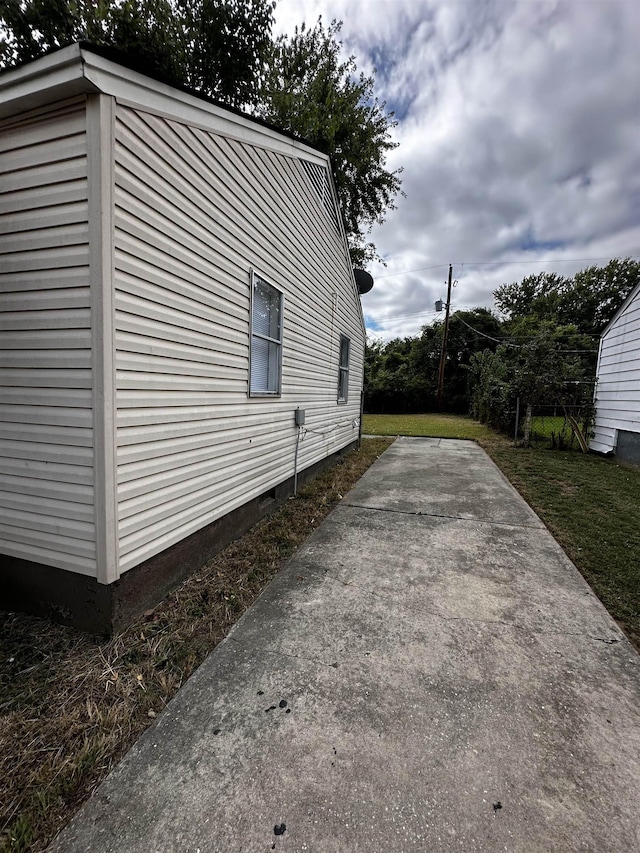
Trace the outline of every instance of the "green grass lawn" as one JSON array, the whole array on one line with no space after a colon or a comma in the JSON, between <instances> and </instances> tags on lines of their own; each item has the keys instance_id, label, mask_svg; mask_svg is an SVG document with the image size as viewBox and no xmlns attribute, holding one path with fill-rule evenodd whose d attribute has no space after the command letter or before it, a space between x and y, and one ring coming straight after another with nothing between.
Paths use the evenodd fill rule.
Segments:
<instances>
[{"instance_id":1,"label":"green grass lawn","mask_svg":"<svg viewBox=\"0 0 640 853\"><path fill-rule=\"evenodd\" d=\"M441 415L391 416L365 415L362 427L366 433L436 436L451 438L474 438L482 446L541 518L589 583L602 602L640 651L640 471L616 463L593 454L583 454L578 450L564 451L552 450L540 444L528 449L514 446L512 441L467 418ZM557 419L545 418L545 424L549 429L557 427Z\"/></svg>"},{"instance_id":2,"label":"green grass lawn","mask_svg":"<svg viewBox=\"0 0 640 853\"><path fill-rule=\"evenodd\" d=\"M469 418L457 415L441 414L395 415L379 415L365 414L363 418L363 433L375 435L395 435L420 436L462 439L477 439L493 435L492 431L485 426Z\"/></svg>"}]
</instances>

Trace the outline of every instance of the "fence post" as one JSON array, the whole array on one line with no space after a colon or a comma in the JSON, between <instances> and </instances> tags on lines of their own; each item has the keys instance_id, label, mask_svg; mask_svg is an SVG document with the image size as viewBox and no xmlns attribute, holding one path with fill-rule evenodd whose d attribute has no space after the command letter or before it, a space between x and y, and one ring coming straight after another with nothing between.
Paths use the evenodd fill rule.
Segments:
<instances>
[{"instance_id":1,"label":"fence post","mask_svg":"<svg viewBox=\"0 0 640 853\"><path fill-rule=\"evenodd\" d=\"M519 426L519 417L520 403L520 399L518 396L516 404L515 432L514 435L514 446L517 446Z\"/></svg>"}]
</instances>

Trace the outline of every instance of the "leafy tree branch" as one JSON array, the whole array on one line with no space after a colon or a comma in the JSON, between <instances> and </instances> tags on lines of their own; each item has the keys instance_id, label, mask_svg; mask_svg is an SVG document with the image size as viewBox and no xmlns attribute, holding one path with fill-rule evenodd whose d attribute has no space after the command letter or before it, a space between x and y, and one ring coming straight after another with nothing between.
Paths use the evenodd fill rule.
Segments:
<instances>
[{"instance_id":1,"label":"leafy tree branch","mask_svg":"<svg viewBox=\"0 0 640 853\"><path fill-rule=\"evenodd\" d=\"M396 121L374 94L374 78L358 72L354 56L342 59L341 24L334 20L326 29L320 20L312 29L303 24L290 36L272 37L275 3L271 0L3 0L0 15L0 68L8 68L75 41L85 40L118 48L174 83L185 85L229 105L242 108L314 144L331 157L336 188L344 218L353 264L360 267L378 256L369 236L373 225L382 222L400 189L400 170L388 171L385 157L397 146L390 135Z\"/></svg>"},{"instance_id":2,"label":"leafy tree branch","mask_svg":"<svg viewBox=\"0 0 640 853\"><path fill-rule=\"evenodd\" d=\"M361 266L378 257L374 245L367 240L373 225L384 221L385 213L394 207L394 200L400 189L400 170L389 171L386 166L387 155L397 146L390 133L396 125L393 115L374 95L374 78L357 72L355 57L341 58L342 43L339 38L342 23L335 20L325 29L320 18L313 28L297 27L292 36L282 35L273 44L258 114L270 122L311 142L330 156L333 168L336 188L344 218L354 265Z\"/></svg>"}]
</instances>

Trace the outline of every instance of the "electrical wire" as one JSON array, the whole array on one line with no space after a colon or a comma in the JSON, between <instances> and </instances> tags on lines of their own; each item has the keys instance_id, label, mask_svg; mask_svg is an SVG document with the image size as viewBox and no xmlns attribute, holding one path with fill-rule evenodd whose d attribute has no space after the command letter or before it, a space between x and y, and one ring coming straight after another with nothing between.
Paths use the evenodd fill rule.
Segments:
<instances>
[{"instance_id":1,"label":"electrical wire","mask_svg":"<svg viewBox=\"0 0 640 853\"><path fill-rule=\"evenodd\" d=\"M433 310L427 310L423 311L401 315L395 315L375 318L371 317L371 320L376 323L397 320L411 319L427 315L434 315L441 312Z\"/></svg>"},{"instance_id":2,"label":"electrical wire","mask_svg":"<svg viewBox=\"0 0 640 853\"><path fill-rule=\"evenodd\" d=\"M393 315L374 318L365 312L365 317L371 319L369 320L375 323L380 323L397 320L410 319L426 315L434 315L442 313L441 311L431 310L421 311L403 315ZM467 309L472 310L478 306L467 304L460 304L456 310Z\"/></svg>"},{"instance_id":3,"label":"electrical wire","mask_svg":"<svg viewBox=\"0 0 640 853\"><path fill-rule=\"evenodd\" d=\"M376 276L376 280L379 280L385 278L417 272L430 270L444 267L448 267L449 264L438 264L433 266L423 267L396 273L391 273L380 276Z\"/></svg>"},{"instance_id":4,"label":"electrical wire","mask_svg":"<svg viewBox=\"0 0 640 853\"><path fill-rule=\"evenodd\" d=\"M472 331L477 334L483 337L498 343L517 348L522 348L522 345L517 345L509 342L508 339L499 339L493 336L487 334L476 329L469 324L461 318L455 314L454 314L452 318L454 317L465 326Z\"/></svg>"},{"instance_id":5,"label":"electrical wire","mask_svg":"<svg viewBox=\"0 0 640 853\"><path fill-rule=\"evenodd\" d=\"M323 437L332 433L339 428L344 428L350 426L354 427L357 425L356 421L359 421L359 418L353 418L349 420L337 423L327 430L321 431L305 427L302 428L302 439L303 441L307 433L323 436Z\"/></svg>"},{"instance_id":6,"label":"electrical wire","mask_svg":"<svg viewBox=\"0 0 640 853\"><path fill-rule=\"evenodd\" d=\"M456 319L476 334L489 339L500 344L520 349L525 347L527 344L516 344L505 338L500 339L487 334L476 329L469 324L457 315L453 315ZM598 349L568 349L564 350L558 349L554 351L562 354L597 353Z\"/></svg>"},{"instance_id":7,"label":"electrical wire","mask_svg":"<svg viewBox=\"0 0 640 853\"><path fill-rule=\"evenodd\" d=\"M538 260L509 260L488 262L490 261L472 262L468 261L462 262L454 262L454 265L463 265L465 264L474 266L483 265L499 265L520 264L537 264L560 263L586 262L602 260L612 260L611 255L606 256L587 258L572 258L560 259ZM626 257L632 259L636 259L640 256L636 255L627 255Z\"/></svg>"},{"instance_id":8,"label":"electrical wire","mask_svg":"<svg viewBox=\"0 0 640 853\"><path fill-rule=\"evenodd\" d=\"M468 266L491 265L506 266L511 265L534 264L540 265L554 263L568 263L587 262L603 260L611 260L611 256L600 256L602 257L582 258L572 258L541 260L516 260L486 261L475 261L453 262L452 266ZM376 276L376 280L419 272L448 267L449 263L442 263L440 264ZM640 258L640 255L626 255L626 257L634 260Z\"/></svg>"}]
</instances>

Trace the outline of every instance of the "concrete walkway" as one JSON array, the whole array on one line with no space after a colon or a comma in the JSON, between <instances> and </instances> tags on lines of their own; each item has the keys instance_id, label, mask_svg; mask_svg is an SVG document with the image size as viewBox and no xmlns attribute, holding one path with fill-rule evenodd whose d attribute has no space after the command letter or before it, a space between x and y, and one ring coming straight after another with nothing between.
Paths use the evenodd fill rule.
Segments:
<instances>
[{"instance_id":1,"label":"concrete walkway","mask_svg":"<svg viewBox=\"0 0 640 853\"><path fill-rule=\"evenodd\" d=\"M469 442L401 438L376 462L190 680L52 846L55 853L258 853L270 851L433 853L488 851L628 853L640 850L640 660L558 545L481 449Z\"/></svg>"}]
</instances>

